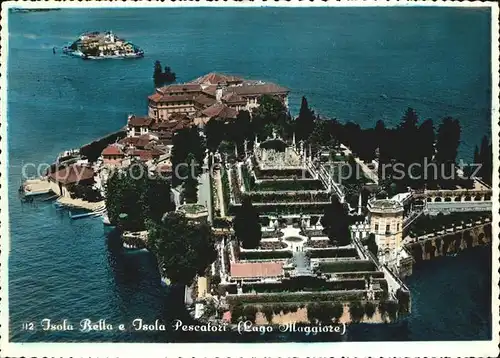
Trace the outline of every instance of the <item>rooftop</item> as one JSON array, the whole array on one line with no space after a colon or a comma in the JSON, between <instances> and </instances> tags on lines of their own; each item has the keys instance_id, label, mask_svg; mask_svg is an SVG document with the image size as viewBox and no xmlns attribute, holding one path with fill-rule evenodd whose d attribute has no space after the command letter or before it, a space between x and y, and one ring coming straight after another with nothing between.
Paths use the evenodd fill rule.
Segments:
<instances>
[{"instance_id":1,"label":"rooftop","mask_svg":"<svg viewBox=\"0 0 500 358\"><path fill-rule=\"evenodd\" d=\"M119 155L124 155L123 151L121 149L118 145L109 145L103 150L101 154L104 156Z\"/></svg>"},{"instance_id":2,"label":"rooftop","mask_svg":"<svg viewBox=\"0 0 500 358\"><path fill-rule=\"evenodd\" d=\"M373 200L369 202L369 207L371 211L371 209L378 210L386 210L390 209L395 210L403 210L403 207L400 202L395 200L389 199L381 199L379 200Z\"/></svg>"},{"instance_id":3,"label":"rooftop","mask_svg":"<svg viewBox=\"0 0 500 358\"><path fill-rule=\"evenodd\" d=\"M49 174L48 177L55 181L65 185L77 183L81 181L85 181L93 178L95 174L93 169L88 167L77 165L77 164L62 168L55 172Z\"/></svg>"},{"instance_id":4,"label":"rooftop","mask_svg":"<svg viewBox=\"0 0 500 358\"><path fill-rule=\"evenodd\" d=\"M240 262L236 263L231 263L230 269L230 273L233 278L274 277L281 276L283 275L283 263L273 262Z\"/></svg>"},{"instance_id":5,"label":"rooftop","mask_svg":"<svg viewBox=\"0 0 500 358\"><path fill-rule=\"evenodd\" d=\"M204 84L213 85L222 84L239 83L243 82L243 79L236 76L219 73L213 72L212 72L200 77L199 77L192 81L191 82L191 83L196 84Z\"/></svg>"},{"instance_id":6,"label":"rooftop","mask_svg":"<svg viewBox=\"0 0 500 358\"><path fill-rule=\"evenodd\" d=\"M201 112L204 115L211 118L218 117L216 118L227 119L231 119L236 118L236 117L238 113L236 110L229 107L224 104L220 103L216 103Z\"/></svg>"}]
</instances>

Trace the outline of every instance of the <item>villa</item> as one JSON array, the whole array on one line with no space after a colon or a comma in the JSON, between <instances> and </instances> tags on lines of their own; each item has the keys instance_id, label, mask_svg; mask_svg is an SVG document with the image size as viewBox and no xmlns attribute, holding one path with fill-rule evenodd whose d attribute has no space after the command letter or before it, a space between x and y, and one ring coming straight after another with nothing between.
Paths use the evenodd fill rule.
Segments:
<instances>
[{"instance_id":1,"label":"villa","mask_svg":"<svg viewBox=\"0 0 500 358\"><path fill-rule=\"evenodd\" d=\"M222 112L226 116L235 116L240 109L250 111L258 107L258 99L263 95L271 95L280 98L287 107L289 90L273 83L261 81L249 80L230 75L215 73L210 73L185 84L175 84L155 89L155 93L149 97L148 116L158 121L166 120L174 113L184 113L193 118L216 117Z\"/></svg>"}]
</instances>

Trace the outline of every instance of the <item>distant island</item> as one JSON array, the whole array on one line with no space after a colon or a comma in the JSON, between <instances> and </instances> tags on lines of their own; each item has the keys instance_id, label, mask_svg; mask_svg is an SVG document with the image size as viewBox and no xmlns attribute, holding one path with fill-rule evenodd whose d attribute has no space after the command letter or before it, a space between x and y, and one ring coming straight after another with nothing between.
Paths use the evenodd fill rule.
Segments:
<instances>
[{"instance_id":1,"label":"distant island","mask_svg":"<svg viewBox=\"0 0 500 358\"><path fill-rule=\"evenodd\" d=\"M102 33L96 32L84 33L74 42L63 48L63 53L69 55L86 59L111 59L134 58L140 58L144 56L144 51L130 42L118 37L110 31Z\"/></svg>"}]
</instances>

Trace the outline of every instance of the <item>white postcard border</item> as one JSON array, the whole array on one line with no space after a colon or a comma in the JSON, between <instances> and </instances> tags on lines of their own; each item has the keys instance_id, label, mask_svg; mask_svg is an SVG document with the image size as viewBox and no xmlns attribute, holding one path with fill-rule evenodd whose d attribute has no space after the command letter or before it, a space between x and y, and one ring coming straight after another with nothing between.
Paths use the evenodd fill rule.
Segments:
<instances>
[{"instance_id":1,"label":"white postcard border","mask_svg":"<svg viewBox=\"0 0 500 358\"><path fill-rule=\"evenodd\" d=\"M50 356L65 357L70 356L115 357L173 357L194 356L242 357L275 356L285 357L314 356L491 356L498 356L499 352L499 273L499 212L500 208L499 185L499 155L500 151L499 100L499 8L497 2L413 1L357 1L342 0L333 2L292 0L288 1L202 1L149 2L67 1L63 2L55 1L8 1L2 3L1 58L0 139L0 174L1 182L0 193L1 283L0 298L0 345L2 356ZM10 250L7 183L8 173L6 106L6 65L8 57L8 18L7 13L10 8L77 8L170 7L249 7L262 6L285 7L321 7L414 6L453 7L491 7L492 77L492 144L494 153L493 176L492 268L492 340L488 341L354 342L330 343L272 343L271 345L262 343L198 343L194 344L164 343L9 343L8 286L8 254Z\"/></svg>"}]
</instances>

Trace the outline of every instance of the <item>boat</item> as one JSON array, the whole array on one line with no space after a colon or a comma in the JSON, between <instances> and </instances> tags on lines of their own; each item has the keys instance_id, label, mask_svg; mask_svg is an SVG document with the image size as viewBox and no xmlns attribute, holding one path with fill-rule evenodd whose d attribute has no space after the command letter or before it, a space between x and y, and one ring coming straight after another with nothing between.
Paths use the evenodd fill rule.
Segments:
<instances>
[{"instance_id":1,"label":"boat","mask_svg":"<svg viewBox=\"0 0 500 358\"><path fill-rule=\"evenodd\" d=\"M62 51L64 54L89 60L106 59L115 59L142 58L144 55L144 51L137 46L123 39L116 36L113 32L109 31L103 33L95 31L82 34L78 38L78 39L64 47Z\"/></svg>"},{"instance_id":2,"label":"boat","mask_svg":"<svg viewBox=\"0 0 500 358\"><path fill-rule=\"evenodd\" d=\"M107 212L104 212L102 215L102 220L104 225L107 226L114 226L111 223L108 215Z\"/></svg>"}]
</instances>

